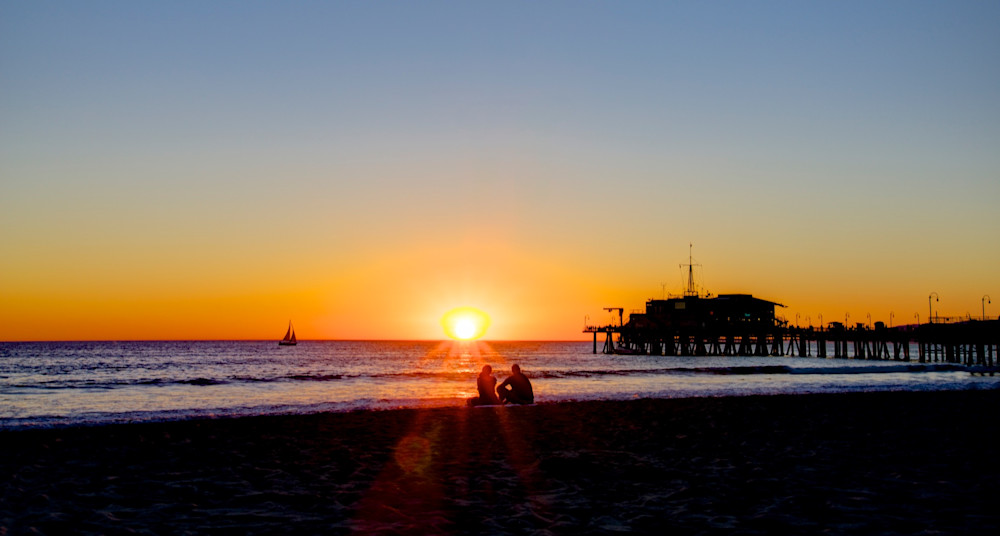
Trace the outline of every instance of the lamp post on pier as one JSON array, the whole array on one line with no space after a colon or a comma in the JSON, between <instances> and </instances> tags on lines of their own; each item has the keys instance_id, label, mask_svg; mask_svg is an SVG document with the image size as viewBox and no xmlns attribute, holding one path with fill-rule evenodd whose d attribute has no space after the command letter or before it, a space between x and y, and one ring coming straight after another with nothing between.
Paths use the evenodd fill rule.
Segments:
<instances>
[{"instance_id":1,"label":"lamp post on pier","mask_svg":"<svg viewBox=\"0 0 1000 536\"><path fill-rule=\"evenodd\" d=\"M893 322L894 312L891 311L890 313L890 317L889 328L892 328Z\"/></svg>"},{"instance_id":2,"label":"lamp post on pier","mask_svg":"<svg viewBox=\"0 0 1000 536\"><path fill-rule=\"evenodd\" d=\"M932 309L931 298L934 297L935 301L939 301L939 296L937 292L931 292L928 297L929 309L929 323L933 323L933 314Z\"/></svg>"},{"instance_id":3,"label":"lamp post on pier","mask_svg":"<svg viewBox=\"0 0 1000 536\"><path fill-rule=\"evenodd\" d=\"M981 301L982 303L982 311L983 317L982 317L984 321L986 320L985 305L987 303L991 303L989 295L984 295Z\"/></svg>"}]
</instances>

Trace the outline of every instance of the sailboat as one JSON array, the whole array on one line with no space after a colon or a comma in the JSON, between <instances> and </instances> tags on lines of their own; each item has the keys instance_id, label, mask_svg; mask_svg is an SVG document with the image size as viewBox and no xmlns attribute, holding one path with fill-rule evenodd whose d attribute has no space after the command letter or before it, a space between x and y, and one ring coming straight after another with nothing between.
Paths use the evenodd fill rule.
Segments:
<instances>
[{"instance_id":1,"label":"sailboat","mask_svg":"<svg viewBox=\"0 0 1000 536\"><path fill-rule=\"evenodd\" d=\"M281 346L291 346L297 344L295 333L291 321L289 321L289 326L287 331L283 339L277 343Z\"/></svg>"}]
</instances>

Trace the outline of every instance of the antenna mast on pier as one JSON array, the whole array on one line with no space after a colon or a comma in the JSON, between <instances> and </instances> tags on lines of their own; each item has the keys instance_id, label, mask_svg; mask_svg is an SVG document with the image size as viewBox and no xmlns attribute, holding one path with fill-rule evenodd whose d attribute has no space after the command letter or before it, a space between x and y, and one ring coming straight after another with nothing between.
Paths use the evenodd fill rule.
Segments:
<instances>
[{"instance_id":1,"label":"antenna mast on pier","mask_svg":"<svg viewBox=\"0 0 1000 536\"><path fill-rule=\"evenodd\" d=\"M684 295L697 297L698 295L694 282L693 273L693 267L698 265L693 264L692 253L693 244L689 243L689 263L685 265L681 263L680 267L688 266L688 277L687 288L685 291Z\"/></svg>"}]
</instances>

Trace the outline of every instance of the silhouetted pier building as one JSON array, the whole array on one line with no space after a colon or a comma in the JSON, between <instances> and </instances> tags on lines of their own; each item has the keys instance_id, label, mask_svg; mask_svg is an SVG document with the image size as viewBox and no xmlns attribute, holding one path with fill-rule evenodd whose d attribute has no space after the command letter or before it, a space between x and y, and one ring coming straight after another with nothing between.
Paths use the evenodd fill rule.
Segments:
<instances>
[{"instance_id":1,"label":"silhouetted pier building","mask_svg":"<svg viewBox=\"0 0 1000 536\"><path fill-rule=\"evenodd\" d=\"M776 324L775 307L785 307L778 303L756 298L749 294L726 294L713 297L702 297L695 295L686 295L682 297L658 300L654 299L647 301L645 313L633 313L629 322L647 322L655 325L676 327L755 326L764 325L771 326Z\"/></svg>"},{"instance_id":2,"label":"silhouetted pier building","mask_svg":"<svg viewBox=\"0 0 1000 536\"><path fill-rule=\"evenodd\" d=\"M870 326L860 322L850 326L836 321L819 328L790 326L776 314L776 309L785 305L744 294L724 294L709 298L690 292L681 297L647 300L645 312L633 312L625 323L622 308L605 308L619 314L619 321L605 326L586 326L584 332L593 334L593 352L597 352L599 334L605 334L604 353L680 356L807 356L838 358L910 361L915 357L920 363L937 362L989 367L994 367L1000 347L1000 320L968 320L893 327L877 322Z\"/></svg>"},{"instance_id":3,"label":"silhouetted pier building","mask_svg":"<svg viewBox=\"0 0 1000 536\"><path fill-rule=\"evenodd\" d=\"M817 328L792 327L775 314L775 309L785 305L744 294L700 295L695 288L693 270L694 264L689 250L688 273L684 296L647 300L645 312L634 312L624 321L624 307L605 307L606 311L618 313L618 322L603 326L585 326L584 332L593 334L593 352L597 353L598 333L605 333L604 353L680 356L813 356L813 348L817 357L911 361L911 345L916 345L918 362L942 362L984 367L992 374L1000 343L1000 320L984 319L942 323L937 316L926 324L891 328L879 321L870 326L858 322L853 327L837 322Z\"/></svg>"},{"instance_id":4,"label":"silhouetted pier building","mask_svg":"<svg viewBox=\"0 0 1000 536\"><path fill-rule=\"evenodd\" d=\"M603 332L606 336L604 351L608 353L636 353L666 355L775 355L778 350L774 345L782 346L783 323L776 319L775 308L783 305L746 294L726 294L713 297L702 297L691 292L681 297L647 301L645 312L633 312L627 323L586 329L594 334L594 351L596 352L597 334ZM617 345L614 340L614 334L618 334ZM615 311L621 308L608 308Z\"/></svg>"}]
</instances>

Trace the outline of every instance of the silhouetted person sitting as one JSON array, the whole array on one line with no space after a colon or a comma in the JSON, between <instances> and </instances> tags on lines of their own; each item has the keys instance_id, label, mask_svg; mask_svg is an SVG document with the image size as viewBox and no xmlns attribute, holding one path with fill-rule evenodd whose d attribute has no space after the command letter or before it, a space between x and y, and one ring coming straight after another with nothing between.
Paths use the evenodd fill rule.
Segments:
<instances>
[{"instance_id":1,"label":"silhouetted person sitting","mask_svg":"<svg viewBox=\"0 0 1000 536\"><path fill-rule=\"evenodd\" d=\"M512 374L501 383L497 388L497 393L501 402L505 403L522 404L533 404L534 400L532 386L529 380L525 375L521 373L519 365L514 364L511 369Z\"/></svg>"},{"instance_id":2,"label":"silhouetted person sitting","mask_svg":"<svg viewBox=\"0 0 1000 536\"><path fill-rule=\"evenodd\" d=\"M477 379L477 388L479 396L468 400L469 406L490 405L499 405L500 401L495 392L496 378L492 376L492 367L488 364L483 366L482 370Z\"/></svg>"}]
</instances>

